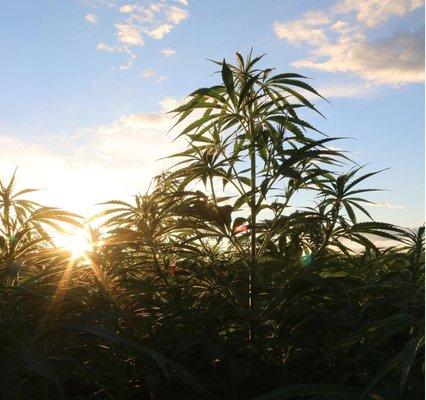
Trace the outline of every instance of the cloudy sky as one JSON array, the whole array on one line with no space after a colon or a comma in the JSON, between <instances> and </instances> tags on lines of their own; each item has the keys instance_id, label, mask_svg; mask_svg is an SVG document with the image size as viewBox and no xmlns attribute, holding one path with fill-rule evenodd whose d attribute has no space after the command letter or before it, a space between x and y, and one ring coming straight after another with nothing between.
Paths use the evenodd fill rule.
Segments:
<instances>
[{"instance_id":1,"label":"cloudy sky","mask_svg":"<svg viewBox=\"0 0 426 400\"><path fill-rule=\"evenodd\" d=\"M277 67L278 71L295 71L314 78L313 83L332 103L317 103L327 120L312 117L312 122L329 135L351 137L338 145L352 152L352 157L371 170L391 167L370 182L372 186L388 189L369 198L378 203L373 211L378 219L408 226L420 224L424 216L424 0L231 0L162 0L158 1L82 0L17 0L0 4L0 49L2 56L0 83L0 179L7 180L17 165L19 186L41 188L38 200L86 214L93 212L95 203L113 198L129 199L132 194L145 191L152 176L169 166L167 161L155 161L175 150L177 145L167 133L171 120L165 114L193 90L216 82L215 66L206 59L232 59L236 51L266 53L264 65Z\"/></svg>"}]
</instances>

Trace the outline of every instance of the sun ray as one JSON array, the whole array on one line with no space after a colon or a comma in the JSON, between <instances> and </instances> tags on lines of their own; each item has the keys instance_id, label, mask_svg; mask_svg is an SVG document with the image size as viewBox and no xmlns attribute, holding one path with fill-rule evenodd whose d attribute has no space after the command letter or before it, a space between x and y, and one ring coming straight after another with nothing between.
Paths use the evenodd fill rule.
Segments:
<instances>
[{"instance_id":1,"label":"sun ray","mask_svg":"<svg viewBox=\"0 0 426 400\"><path fill-rule=\"evenodd\" d=\"M53 242L58 248L62 248L66 251L70 252L70 260L76 260L82 257L89 251L93 248L90 240L87 235L83 230L76 230L72 232L56 232L52 237Z\"/></svg>"}]
</instances>

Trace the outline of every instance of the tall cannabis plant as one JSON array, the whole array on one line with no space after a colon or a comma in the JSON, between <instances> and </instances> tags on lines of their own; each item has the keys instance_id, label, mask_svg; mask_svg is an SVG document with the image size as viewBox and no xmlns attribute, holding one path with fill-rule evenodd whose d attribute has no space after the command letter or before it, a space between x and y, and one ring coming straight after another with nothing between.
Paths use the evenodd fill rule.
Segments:
<instances>
[{"instance_id":1,"label":"tall cannabis plant","mask_svg":"<svg viewBox=\"0 0 426 400\"><path fill-rule=\"evenodd\" d=\"M317 130L299 116L299 110L304 108L318 112L303 92L319 97L315 89L308 85L304 76L294 73L273 74L273 68L259 69L258 64L262 57L253 57L251 52L246 60L237 52L235 66L226 62L216 62L221 68L221 85L199 89L193 92L186 103L173 111L178 117L176 125L187 124L180 133L189 143L189 149L178 155L185 158L184 167L174 172L173 176L182 179L182 188L197 179L210 183L213 207L229 214L224 221L230 221L230 212L236 211L245 204L249 210L248 227L250 237L248 253L249 277L249 306L253 313L256 307L257 288L256 279L258 256L265 246L259 246L257 216L262 209L269 208L275 212L275 223L279 219L293 194L302 187L306 188L320 175L326 172L321 168L321 164L335 161L339 153L326 148L324 144L334 139L313 140L307 132ZM221 178L224 187L230 183L239 196L229 209L217 204L226 199L218 199L214 181ZM239 222L243 222L241 216L225 235L241 249L241 244L234 234ZM280 196L285 200L270 205L270 201L278 186L282 187ZM250 329L250 338L254 333L253 325Z\"/></svg>"}]
</instances>

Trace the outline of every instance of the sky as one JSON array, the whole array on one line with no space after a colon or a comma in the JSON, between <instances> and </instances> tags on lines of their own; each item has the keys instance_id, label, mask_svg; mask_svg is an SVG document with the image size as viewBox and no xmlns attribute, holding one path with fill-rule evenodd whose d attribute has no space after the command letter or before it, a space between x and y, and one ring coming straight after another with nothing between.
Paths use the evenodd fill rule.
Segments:
<instances>
[{"instance_id":1,"label":"sky","mask_svg":"<svg viewBox=\"0 0 426 400\"><path fill-rule=\"evenodd\" d=\"M280 72L297 72L313 78L311 82L330 102L318 101L317 105L327 119L312 115L306 118L329 136L348 137L335 145L349 151L354 160L368 171L390 168L371 179L369 186L386 189L372 194L369 199L377 203L371 211L377 220L413 227L424 222L424 0L231 0L162 0L158 1L100 0L17 0L0 4L0 48L2 73L0 79L0 179L7 181L17 166L18 188L38 188L35 198L45 204L88 215L97 211L96 203L113 199L129 200L137 192L145 192L152 177L170 166L170 161L160 159L178 150L180 146L168 132L172 119L166 112L182 102L192 90L217 83L216 66L207 60L225 58L232 62L236 51L246 55L250 50L264 55L263 66L276 68Z\"/></svg>"}]
</instances>

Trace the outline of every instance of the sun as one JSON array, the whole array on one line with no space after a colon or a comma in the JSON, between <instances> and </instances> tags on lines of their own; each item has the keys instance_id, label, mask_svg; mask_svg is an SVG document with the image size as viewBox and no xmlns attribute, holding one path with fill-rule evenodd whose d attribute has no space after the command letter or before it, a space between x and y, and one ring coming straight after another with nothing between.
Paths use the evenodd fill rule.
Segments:
<instances>
[{"instance_id":1,"label":"sun","mask_svg":"<svg viewBox=\"0 0 426 400\"><path fill-rule=\"evenodd\" d=\"M67 233L57 232L52 238L54 243L57 247L65 249L71 253L71 259L75 260L85 255L86 252L91 250L91 245L90 241L83 230L79 230L73 232Z\"/></svg>"}]
</instances>

